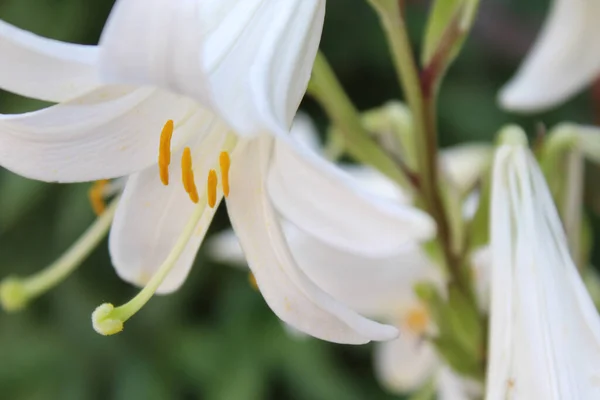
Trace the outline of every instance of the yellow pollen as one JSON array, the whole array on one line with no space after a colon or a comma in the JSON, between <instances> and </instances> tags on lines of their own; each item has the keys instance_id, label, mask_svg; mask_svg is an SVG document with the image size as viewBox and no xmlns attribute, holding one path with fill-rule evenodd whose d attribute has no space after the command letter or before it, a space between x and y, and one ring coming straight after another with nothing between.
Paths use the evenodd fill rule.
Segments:
<instances>
[{"instance_id":1,"label":"yellow pollen","mask_svg":"<svg viewBox=\"0 0 600 400\"><path fill-rule=\"evenodd\" d=\"M255 277L253 273L251 272L249 272L248 276L248 280L250 284L250 285L254 290L259 291L259 288Z\"/></svg>"},{"instance_id":2,"label":"yellow pollen","mask_svg":"<svg viewBox=\"0 0 600 400\"><path fill-rule=\"evenodd\" d=\"M95 214L99 216L105 212L106 206L104 199L104 194L105 188L109 182L108 180L99 180L94 183L90 189L88 193L89 199L93 210Z\"/></svg>"},{"instance_id":3,"label":"yellow pollen","mask_svg":"<svg viewBox=\"0 0 600 400\"><path fill-rule=\"evenodd\" d=\"M217 187L218 181L216 171L213 169L211 169L208 174L207 189L208 205L212 208L214 208L216 204L217 194Z\"/></svg>"},{"instance_id":4,"label":"yellow pollen","mask_svg":"<svg viewBox=\"0 0 600 400\"><path fill-rule=\"evenodd\" d=\"M198 203L199 199L198 191L197 190L194 179L194 174L192 168L191 150L188 146L184 150L183 155L181 160L182 176L182 180L184 187L190 198L194 203Z\"/></svg>"},{"instance_id":5,"label":"yellow pollen","mask_svg":"<svg viewBox=\"0 0 600 400\"><path fill-rule=\"evenodd\" d=\"M229 153L225 151L221 152L219 160L221 173L222 186L225 197L228 197L230 191L229 180L229 171L231 163Z\"/></svg>"},{"instance_id":6,"label":"yellow pollen","mask_svg":"<svg viewBox=\"0 0 600 400\"><path fill-rule=\"evenodd\" d=\"M427 309L421 306L416 306L409 310L408 314L406 315L405 322L409 330L416 334L421 335L425 333L429 324L429 315Z\"/></svg>"},{"instance_id":7,"label":"yellow pollen","mask_svg":"<svg viewBox=\"0 0 600 400\"><path fill-rule=\"evenodd\" d=\"M158 162L161 181L165 185L169 185L169 167L171 160L171 141L174 129L174 124L173 120L168 120L165 124L162 130L160 140L159 153L159 157Z\"/></svg>"}]
</instances>

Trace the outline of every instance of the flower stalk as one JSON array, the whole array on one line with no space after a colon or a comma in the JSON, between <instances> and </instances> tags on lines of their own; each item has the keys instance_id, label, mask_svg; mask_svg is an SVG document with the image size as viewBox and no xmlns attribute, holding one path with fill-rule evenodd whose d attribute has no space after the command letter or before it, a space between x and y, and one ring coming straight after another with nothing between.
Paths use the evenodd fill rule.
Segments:
<instances>
[{"instance_id":1,"label":"flower stalk","mask_svg":"<svg viewBox=\"0 0 600 400\"><path fill-rule=\"evenodd\" d=\"M472 299L472 293L467 278L462 270L463 249L456 251L452 238L452 230L441 190L438 171L439 167L437 156L438 139L436 115L437 87L445 69L445 61L449 56L457 35L446 35L447 39L443 41L439 51L432 57L432 63L421 73L416 63L408 35L401 3L395 0L368 0L378 13L387 36L397 74L413 116L415 127L415 140L421 196L425 206L437 223L439 241L446 265L452 277L452 282Z\"/></svg>"}]
</instances>

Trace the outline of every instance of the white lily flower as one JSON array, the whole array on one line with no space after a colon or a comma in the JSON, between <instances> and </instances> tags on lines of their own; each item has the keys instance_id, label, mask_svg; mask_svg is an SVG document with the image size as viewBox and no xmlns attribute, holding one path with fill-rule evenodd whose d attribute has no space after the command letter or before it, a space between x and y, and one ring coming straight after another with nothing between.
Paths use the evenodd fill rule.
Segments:
<instances>
[{"instance_id":1,"label":"white lily flower","mask_svg":"<svg viewBox=\"0 0 600 400\"><path fill-rule=\"evenodd\" d=\"M594 0L554 0L552 7L539 38L515 77L502 89L499 97L501 105L506 109L518 111L542 111L561 103L587 86L600 74L600 42L596 39L600 33L600 3Z\"/></svg>"},{"instance_id":2,"label":"white lily flower","mask_svg":"<svg viewBox=\"0 0 600 400\"><path fill-rule=\"evenodd\" d=\"M429 238L435 231L431 217L410 207L374 200L325 160L292 144L285 135L306 88L321 33L325 7L325 0L211 0L118 0L103 33L99 47L74 45L42 38L0 22L0 53L4 61L0 67L0 86L19 94L60 103L33 113L0 116L0 165L25 176L40 180L66 182L86 181L129 176L110 234L111 257L119 275L133 284L148 285L134 302L142 305L154 292L167 293L175 290L184 282L219 202L227 196L228 213L267 303L280 318L310 335L332 341L354 343L393 338L397 330L368 320L342 306L308 280L292 258L267 191L268 168L277 173L277 179L269 178L268 191L278 191L278 204L296 203L288 218L329 243L369 254L392 252L408 240ZM132 312L105 304L94 316L96 330L105 333L116 333ZM172 175L182 176L183 187L172 183L165 187ZM206 185L196 186L196 178L208 177ZM221 170L221 189L217 184L217 169ZM171 165L171 157L183 160ZM386 231L385 241L376 235Z\"/></svg>"},{"instance_id":3,"label":"white lily flower","mask_svg":"<svg viewBox=\"0 0 600 400\"><path fill-rule=\"evenodd\" d=\"M442 287L444 278L440 268L431 261L416 241L406 245L397 253L383 257L373 257L356 255L344 248L335 248L313 237L289 222L283 221L284 231L295 259L309 278L328 293L361 314L377 318L396 326L401 333L398 339L378 344L375 351L375 368L378 378L390 391L401 393L415 391L431 379L435 379L440 398L450 400L472 399L477 390L477 386L453 373L438 357L434 348L423 336L434 332L435 328L427 307L415 296L413 288L417 283L428 282ZM366 167L344 166L349 175L376 197L406 204L413 200L384 176ZM247 267L243 251L233 231L229 230L211 237L208 248L211 256L218 261L236 266ZM473 160L474 149L462 148L450 150L447 157L443 157L445 166L453 165L448 170L449 176L457 182L472 179L473 172L469 170L466 178L453 173L462 170L463 160L459 160L459 153ZM292 132L292 136L315 151L319 151L312 124L300 117ZM488 251L475 252L474 261L479 294L487 295L488 278L486 271L489 264Z\"/></svg>"},{"instance_id":4,"label":"white lily flower","mask_svg":"<svg viewBox=\"0 0 600 400\"><path fill-rule=\"evenodd\" d=\"M544 178L534 158L524 143L501 146L497 151L493 174L491 217L492 279L491 319L487 387L487 399L600 399L600 318L571 258L561 223Z\"/></svg>"}]
</instances>

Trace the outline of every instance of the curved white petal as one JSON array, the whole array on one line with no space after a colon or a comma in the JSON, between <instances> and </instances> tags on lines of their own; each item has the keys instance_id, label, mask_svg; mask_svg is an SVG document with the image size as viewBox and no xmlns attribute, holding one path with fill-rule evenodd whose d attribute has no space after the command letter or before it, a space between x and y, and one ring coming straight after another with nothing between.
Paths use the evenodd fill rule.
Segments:
<instances>
[{"instance_id":1,"label":"curved white petal","mask_svg":"<svg viewBox=\"0 0 600 400\"><path fill-rule=\"evenodd\" d=\"M95 67L98 53L96 46L89 46L66 43L41 37L0 20L0 54L2 58L0 65L0 88L24 96L52 102L62 102L83 95L99 86Z\"/></svg>"},{"instance_id":2,"label":"curved white petal","mask_svg":"<svg viewBox=\"0 0 600 400\"><path fill-rule=\"evenodd\" d=\"M257 104L258 111L269 124L272 131L286 132L291 124L306 90L308 85L321 38L325 14L325 0L296 0L292 2L270 2L272 10L269 15L264 15L264 21L272 23L272 31L260 38L262 44L257 54L251 56L253 61L250 78L253 99Z\"/></svg>"},{"instance_id":3,"label":"curved white petal","mask_svg":"<svg viewBox=\"0 0 600 400\"><path fill-rule=\"evenodd\" d=\"M526 148L504 146L498 152L493 177L491 238L493 259L491 320L487 399L589 399L600 398L600 318L570 256L559 217L542 174L533 157Z\"/></svg>"},{"instance_id":4,"label":"curved white petal","mask_svg":"<svg viewBox=\"0 0 600 400\"><path fill-rule=\"evenodd\" d=\"M265 181L271 149L270 139L263 137L239 146L233 154L230 176L231 184L231 192L227 201L230 218L261 292L270 308L285 322L300 330L318 338L334 342L359 344L374 340L388 340L397 336L397 331L393 327L379 324L360 316L336 301L314 284L298 267L290 252L276 215L265 192Z\"/></svg>"},{"instance_id":5,"label":"curved white petal","mask_svg":"<svg viewBox=\"0 0 600 400\"><path fill-rule=\"evenodd\" d=\"M359 256L334 248L312 237L289 223L284 223L282 226L292 254L303 272L324 291L361 314L380 317L388 317L396 314L403 305L413 302L415 297L413 290L415 284L419 282L429 282L441 284L443 280L441 272L417 244L406 245L400 253L391 257L375 258ZM239 266L246 266L246 261L238 240L232 231L226 231L212 237L208 245L209 252L214 259Z\"/></svg>"},{"instance_id":6,"label":"curved white petal","mask_svg":"<svg viewBox=\"0 0 600 400\"><path fill-rule=\"evenodd\" d=\"M268 185L269 193L278 210L288 219L302 229L323 241L346 251L371 256L384 256L398 253L405 243L415 240L425 240L435 235L435 227L431 218L423 212L411 207L379 198L363 190L347 175L333 165L311 152L282 139L277 141L272 165L270 171Z\"/></svg>"},{"instance_id":7,"label":"curved white petal","mask_svg":"<svg viewBox=\"0 0 600 400\"><path fill-rule=\"evenodd\" d=\"M111 82L151 84L190 96L208 107L213 107L240 135L253 135L276 128L287 132L306 88L319 42L323 22L325 2L321 0L292 0L284 1L250 0L180 0L118 0L101 37L100 65L103 78Z\"/></svg>"},{"instance_id":8,"label":"curved white petal","mask_svg":"<svg viewBox=\"0 0 600 400\"><path fill-rule=\"evenodd\" d=\"M88 181L122 176L139 171L156 162L158 156L159 140L162 127L169 118L183 124L193 113L193 104L185 98L153 89L133 89L121 86L110 86L99 89L79 98L38 111L15 115L0 115L0 165L20 175L37 180L63 182ZM174 134L174 144L178 145L183 135Z\"/></svg>"},{"instance_id":9,"label":"curved white petal","mask_svg":"<svg viewBox=\"0 0 600 400\"><path fill-rule=\"evenodd\" d=\"M389 390L398 393L404 393L414 391L421 387L428 379L432 377L439 365L439 360L431 344L422 338L414 335L406 331L402 331L401 336L397 339L389 342L378 344L375 350L375 371L378 378L383 385Z\"/></svg>"},{"instance_id":10,"label":"curved white petal","mask_svg":"<svg viewBox=\"0 0 600 400\"><path fill-rule=\"evenodd\" d=\"M180 162L182 150L173 154L170 170L171 183L165 187L160 180L158 167L151 167L130 177L118 206L109 239L111 258L117 272L122 279L139 286L145 285L168 256L187 224L196 206L190 199L181 182L181 171ZM206 208L196 230L173 269L162 284L157 293L169 293L179 289L187 276L215 212L216 208ZM203 189L208 170L216 164L226 131L221 126L213 129L205 140L199 140L193 148L193 163L197 188Z\"/></svg>"},{"instance_id":11,"label":"curved white petal","mask_svg":"<svg viewBox=\"0 0 600 400\"><path fill-rule=\"evenodd\" d=\"M593 0L555 0L544 27L535 45L517 74L500 92L500 103L505 109L521 111L541 111L552 107L567 99L592 82L600 72L600 41L596 40L600 32L600 3Z\"/></svg>"}]
</instances>

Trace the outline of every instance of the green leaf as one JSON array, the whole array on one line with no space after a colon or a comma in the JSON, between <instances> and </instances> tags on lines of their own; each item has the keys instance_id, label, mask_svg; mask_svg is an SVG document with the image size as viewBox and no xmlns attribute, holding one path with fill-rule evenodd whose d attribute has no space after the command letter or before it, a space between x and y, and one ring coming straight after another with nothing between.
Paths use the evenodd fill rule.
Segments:
<instances>
[{"instance_id":1,"label":"green leaf","mask_svg":"<svg viewBox=\"0 0 600 400\"><path fill-rule=\"evenodd\" d=\"M425 38L423 44L423 50L421 60L423 66L428 66L437 54L443 53L446 45L445 40L452 39L447 57L445 57L443 69L449 66L459 53L473 23L476 12L479 4L479 0L435 0L432 6L425 32ZM455 38L453 39L446 36L452 32L455 32Z\"/></svg>"},{"instance_id":2,"label":"green leaf","mask_svg":"<svg viewBox=\"0 0 600 400\"><path fill-rule=\"evenodd\" d=\"M449 289L449 298L448 302L449 312L449 320L452 327L454 337L464 350L468 353L471 358L478 359L481 357L481 352L483 348L483 333L482 320L477 309L473 303L467 299L457 287L451 286Z\"/></svg>"},{"instance_id":3,"label":"green leaf","mask_svg":"<svg viewBox=\"0 0 600 400\"><path fill-rule=\"evenodd\" d=\"M462 0L435 0L432 6L426 28L424 44L422 55L422 64L427 65L433 57L438 48L444 33L452 20L457 11L464 1Z\"/></svg>"}]
</instances>

